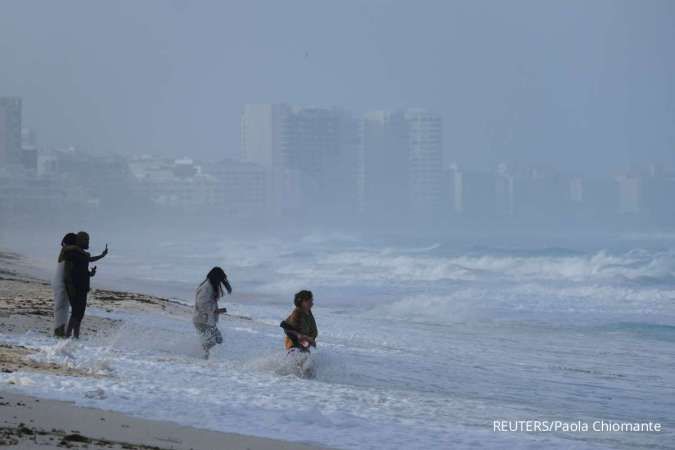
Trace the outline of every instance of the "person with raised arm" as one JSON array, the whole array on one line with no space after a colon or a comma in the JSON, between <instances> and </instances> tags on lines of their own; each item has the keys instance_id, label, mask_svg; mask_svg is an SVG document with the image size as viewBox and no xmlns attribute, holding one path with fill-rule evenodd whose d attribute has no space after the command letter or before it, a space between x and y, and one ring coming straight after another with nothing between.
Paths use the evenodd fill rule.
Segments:
<instances>
[{"instance_id":1,"label":"person with raised arm","mask_svg":"<svg viewBox=\"0 0 675 450\"><path fill-rule=\"evenodd\" d=\"M88 233L82 231L76 234L76 245L65 247L63 251L63 260L65 261L64 272L64 280L66 291L71 308L71 314L66 331L65 336L79 339L81 323L84 317L87 303L87 295L90 289L90 278L96 275L96 265L90 271L88 263L97 261L106 256L108 252L107 243L104 250L100 255L92 257L88 252L90 239Z\"/></svg>"}]
</instances>

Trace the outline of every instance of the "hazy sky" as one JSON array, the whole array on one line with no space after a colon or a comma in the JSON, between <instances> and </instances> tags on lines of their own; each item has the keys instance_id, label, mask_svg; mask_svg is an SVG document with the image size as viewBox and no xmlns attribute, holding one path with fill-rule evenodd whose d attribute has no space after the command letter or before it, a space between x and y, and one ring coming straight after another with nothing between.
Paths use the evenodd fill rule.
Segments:
<instances>
[{"instance_id":1,"label":"hazy sky","mask_svg":"<svg viewBox=\"0 0 675 450\"><path fill-rule=\"evenodd\" d=\"M675 1L626 1L397 1L156 1L0 1L0 95L18 95L24 97L25 124L36 129L43 147L74 144L95 152L150 153L213 159L234 155L239 151L239 118L243 103L289 102L293 104L340 105L359 113L367 110L419 106L443 113L446 157L470 165L491 165L502 160L520 160L554 165L583 172L615 169L640 160L673 161L675 157Z\"/></svg>"}]
</instances>

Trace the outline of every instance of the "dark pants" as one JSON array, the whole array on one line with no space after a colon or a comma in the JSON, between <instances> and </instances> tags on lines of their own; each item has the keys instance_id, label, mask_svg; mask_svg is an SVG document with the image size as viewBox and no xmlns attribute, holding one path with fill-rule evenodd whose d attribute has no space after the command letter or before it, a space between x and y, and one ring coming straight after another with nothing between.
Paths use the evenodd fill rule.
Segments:
<instances>
[{"instance_id":1,"label":"dark pants","mask_svg":"<svg viewBox=\"0 0 675 450\"><path fill-rule=\"evenodd\" d=\"M71 333L75 338L79 338L80 330L80 325L85 313L87 300L87 292L83 290L73 289L67 289L69 301L71 306L71 314L66 333L66 337L70 337Z\"/></svg>"}]
</instances>

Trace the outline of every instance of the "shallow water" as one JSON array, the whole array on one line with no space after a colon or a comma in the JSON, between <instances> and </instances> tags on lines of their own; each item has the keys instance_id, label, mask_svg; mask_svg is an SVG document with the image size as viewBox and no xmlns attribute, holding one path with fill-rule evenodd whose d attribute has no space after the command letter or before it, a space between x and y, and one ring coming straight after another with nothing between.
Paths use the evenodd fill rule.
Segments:
<instances>
[{"instance_id":1,"label":"shallow water","mask_svg":"<svg viewBox=\"0 0 675 450\"><path fill-rule=\"evenodd\" d=\"M1 338L41 349L36 358L55 360L113 376L96 379L76 379L37 374L0 374L0 382L14 381L14 389L159 419L169 419L194 426L357 449L466 448L647 448L668 448L675 440L675 350L675 243L662 236L621 236L572 245L567 242L530 242L526 245L469 244L453 242L375 243L347 236L310 236L300 240L224 240L214 247L199 240L187 243L165 241L144 249L119 242L96 282L122 287L126 283L156 291L163 289L188 302L191 289L211 265L222 265L230 275L235 292L224 303L232 313L254 319L222 318L220 325L226 343L215 350L210 361L201 360L190 319L90 311L94 314L119 318L125 323L113 338L89 336L79 342L61 343L35 335ZM292 293L303 288L315 291L315 314L320 330L319 349L314 353L315 379L295 377L283 352L279 321L289 313ZM493 421L521 419L577 421L661 422L666 430L658 433L493 433Z\"/></svg>"}]
</instances>

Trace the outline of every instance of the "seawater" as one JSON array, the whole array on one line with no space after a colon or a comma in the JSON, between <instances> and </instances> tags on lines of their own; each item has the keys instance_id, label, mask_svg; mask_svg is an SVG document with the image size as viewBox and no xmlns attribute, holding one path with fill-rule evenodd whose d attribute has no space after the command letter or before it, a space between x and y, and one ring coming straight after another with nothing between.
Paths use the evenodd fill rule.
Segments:
<instances>
[{"instance_id":1,"label":"seawater","mask_svg":"<svg viewBox=\"0 0 675 450\"><path fill-rule=\"evenodd\" d=\"M100 262L98 285L160 293L190 304L192 292L212 265L221 265L230 276L235 294L223 300L230 313L252 319L222 318L220 324L225 340L208 361L198 359L198 346L190 320L160 315L97 311L89 313L123 320L113 337L89 336L79 342L59 342L35 334L1 339L40 349L36 358L64 363L107 376L99 378L76 378L30 373L0 374L0 381L17 390L157 419L167 419L198 427L321 444L346 449L483 448L668 448L675 440L675 350L675 238L627 235L583 240L530 239L518 242L425 241L375 240L343 235L313 235L295 239L197 239L187 242L168 240L146 244L118 241L108 260ZM318 349L312 356L317 377L307 380L294 375L283 352L280 322L292 309L292 293L307 288L315 293L315 314L320 332ZM592 423L596 421L662 423L661 433L561 432L494 432L495 420L537 420Z\"/></svg>"}]
</instances>

